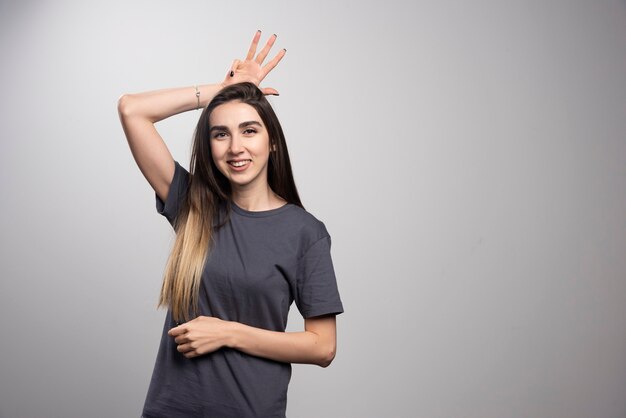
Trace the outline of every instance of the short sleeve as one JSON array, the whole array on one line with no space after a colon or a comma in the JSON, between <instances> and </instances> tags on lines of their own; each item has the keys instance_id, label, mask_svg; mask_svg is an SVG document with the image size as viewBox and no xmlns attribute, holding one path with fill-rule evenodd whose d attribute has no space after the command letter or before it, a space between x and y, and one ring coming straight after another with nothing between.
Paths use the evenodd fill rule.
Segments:
<instances>
[{"instance_id":1,"label":"short sleeve","mask_svg":"<svg viewBox=\"0 0 626 418\"><path fill-rule=\"evenodd\" d=\"M297 290L294 299L297 306L304 319L327 314L339 314L343 312L343 307L338 290L336 279L330 252L331 239L328 235L321 238L311 245L303 256L299 260L296 279Z\"/></svg>"},{"instance_id":2,"label":"short sleeve","mask_svg":"<svg viewBox=\"0 0 626 418\"><path fill-rule=\"evenodd\" d=\"M166 217L169 223L173 226L184 198L186 197L189 185L189 172L176 161L175 162L175 169L167 197L165 203L155 192L156 202L156 208L158 213Z\"/></svg>"}]
</instances>

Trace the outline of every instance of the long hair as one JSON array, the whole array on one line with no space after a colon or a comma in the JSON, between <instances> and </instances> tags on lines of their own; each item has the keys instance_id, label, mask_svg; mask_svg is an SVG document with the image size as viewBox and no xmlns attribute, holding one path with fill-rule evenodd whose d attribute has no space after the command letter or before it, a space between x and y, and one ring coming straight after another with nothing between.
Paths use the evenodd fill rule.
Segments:
<instances>
[{"instance_id":1,"label":"long hair","mask_svg":"<svg viewBox=\"0 0 626 418\"><path fill-rule=\"evenodd\" d=\"M268 132L270 152L268 163L267 180L270 188L278 195L288 202L304 208L300 200L293 176L285 138L279 121L273 109L259 88L253 83L246 82L231 85L221 90L211 101L201 114L194 135L190 165L189 190L180 208L174 224L176 238L166 265L158 306L169 306L175 322L187 321L198 315L198 297L203 270L210 251L214 243L213 234L215 230L225 225L229 220L232 206L232 190L229 180L219 170L213 160L210 144L210 116L215 108L227 102L238 101L252 106L260 116Z\"/></svg>"}]
</instances>

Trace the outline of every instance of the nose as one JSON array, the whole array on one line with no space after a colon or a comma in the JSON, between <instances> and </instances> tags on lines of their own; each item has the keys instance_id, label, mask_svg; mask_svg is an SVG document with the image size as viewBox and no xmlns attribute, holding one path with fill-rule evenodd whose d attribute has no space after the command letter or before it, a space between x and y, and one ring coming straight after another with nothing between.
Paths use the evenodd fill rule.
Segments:
<instances>
[{"instance_id":1,"label":"nose","mask_svg":"<svg viewBox=\"0 0 626 418\"><path fill-rule=\"evenodd\" d=\"M231 136L230 147L230 151L232 154L236 154L240 153L243 149L243 145L240 136L235 134Z\"/></svg>"}]
</instances>

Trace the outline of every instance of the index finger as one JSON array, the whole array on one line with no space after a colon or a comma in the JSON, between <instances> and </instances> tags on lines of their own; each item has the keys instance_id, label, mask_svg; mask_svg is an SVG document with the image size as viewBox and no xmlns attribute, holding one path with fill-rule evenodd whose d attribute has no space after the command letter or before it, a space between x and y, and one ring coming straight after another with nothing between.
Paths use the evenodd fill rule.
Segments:
<instances>
[{"instance_id":1,"label":"index finger","mask_svg":"<svg viewBox=\"0 0 626 418\"><path fill-rule=\"evenodd\" d=\"M168 331L168 335L175 337L179 335L183 334L187 332L187 330L184 325L182 325L172 328Z\"/></svg>"},{"instance_id":2,"label":"index finger","mask_svg":"<svg viewBox=\"0 0 626 418\"><path fill-rule=\"evenodd\" d=\"M251 45L249 49L248 53L246 57L246 60L251 60L253 59L256 52L256 50L261 34L261 30L257 30L257 31L254 37Z\"/></svg>"}]
</instances>

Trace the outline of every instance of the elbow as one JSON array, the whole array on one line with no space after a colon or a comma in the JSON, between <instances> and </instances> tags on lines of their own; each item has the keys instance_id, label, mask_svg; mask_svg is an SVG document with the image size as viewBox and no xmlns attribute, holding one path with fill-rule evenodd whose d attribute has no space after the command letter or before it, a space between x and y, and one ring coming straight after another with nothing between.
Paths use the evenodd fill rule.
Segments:
<instances>
[{"instance_id":1,"label":"elbow","mask_svg":"<svg viewBox=\"0 0 626 418\"><path fill-rule=\"evenodd\" d=\"M122 119L123 118L131 115L132 109L132 95L128 94L122 94L118 100L117 105L118 113Z\"/></svg>"},{"instance_id":2,"label":"elbow","mask_svg":"<svg viewBox=\"0 0 626 418\"><path fill-rule=\"evenodd\" d=\"M331 364L335 357L336 353L336 346L334 345L332 346L326 347L322 352L318 361L317 364L318 365L323 368L326 368Z\"/></svg>"}]
</instances>

